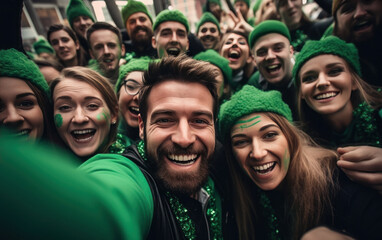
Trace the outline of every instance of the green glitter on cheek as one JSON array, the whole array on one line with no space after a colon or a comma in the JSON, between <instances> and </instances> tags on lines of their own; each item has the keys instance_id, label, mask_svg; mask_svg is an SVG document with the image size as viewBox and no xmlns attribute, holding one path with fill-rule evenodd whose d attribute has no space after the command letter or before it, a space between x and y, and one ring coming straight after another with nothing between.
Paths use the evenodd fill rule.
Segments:
<instances>
[{"instance_id":1,"label":"green glitter on cheek","mask_svg":"<svg viewBox=\"0 0 382 240\"><path fill-rule=\"evenodd\" d=\"M290 158L288 150L286 148L283 158L283 166L285 171L287 172L289 168L290 160Z\"/></svg>"},{"instance_id":2,"label":"green glitter on cheek","mask_svg":"<svg viewBox=\"0 0 382 240\"><path fill-rule=\"evenodd\" d=\"M63 123L63 119L61 115L62 114L56 114L54 117L54 121L57 128L60 128L61 127Z\"/></svg>"}]
</instances>

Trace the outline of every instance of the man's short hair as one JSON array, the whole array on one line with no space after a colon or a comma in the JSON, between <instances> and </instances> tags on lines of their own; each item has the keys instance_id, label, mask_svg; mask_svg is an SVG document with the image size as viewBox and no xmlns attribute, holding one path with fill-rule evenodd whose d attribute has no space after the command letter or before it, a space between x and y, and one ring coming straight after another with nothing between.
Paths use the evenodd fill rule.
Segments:
<instances>
[{"instance_id":1,"label":"man's short hair","mask_svg":"<svg viewBox=\"0 0 382 240\"><path fill-rule=\"evenodd\" d=\"M183 54L177 57L171 56L164 58L159 61L155 61L150 63L148 70L144 72L143 81L143 85L140 91L139 98L139 108L141 117L144 123L146 123L148 106L147 100L152 89L155 85L168 80L173 80L186 83L198 83L206 87L213 97L213 111L214 119L216 120L218 112L218 97L216 85L217 85L216 77L216 73L212 71L210 65L200 61L189 58L187 55Z\"/></svg>"},{"instance_id":2,"label":"man's short hair","mask_svg":"<svg viewBox=\"0 0 382 240\"><path fill-rule=\"evenodd\" d=\"M90 49L91 48L90 43L90 37L92 33L98 30L108 30L116 34L118 38L120 46L122 46L122 38L120 30L112 25L106 22L96 22L89 27L86 34L87 40L89 44Z\"/></svg>"}]
</instances>

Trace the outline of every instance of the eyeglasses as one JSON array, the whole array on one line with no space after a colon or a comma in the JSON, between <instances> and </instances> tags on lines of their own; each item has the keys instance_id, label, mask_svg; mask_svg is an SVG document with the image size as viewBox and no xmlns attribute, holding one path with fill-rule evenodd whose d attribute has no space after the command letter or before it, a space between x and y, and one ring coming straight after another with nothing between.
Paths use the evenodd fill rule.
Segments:
<instances>
[{"instance_id":1,"label":"eyeglasses","mask_svg":"<svg viewBox=\"0 0 382 240\"><path fill-rule=\"evenodd\" d=\"M134 96L138 94L141 87L141 84L136 81L132 79L126 79L128 80L124 80L124 85L126 93L132 96Z\"/></svg>"}]
</instances>

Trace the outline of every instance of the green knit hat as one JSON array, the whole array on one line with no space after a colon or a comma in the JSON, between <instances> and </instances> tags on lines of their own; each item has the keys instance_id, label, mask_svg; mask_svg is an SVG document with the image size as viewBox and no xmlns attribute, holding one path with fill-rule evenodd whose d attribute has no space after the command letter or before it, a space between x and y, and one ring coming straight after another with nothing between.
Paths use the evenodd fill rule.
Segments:
<instances>
[{"instance_id":1,"label":"green knit hat","mask_svg":"<svg viewBox=\"0 0 382 240\"><path fill-rule=\"evenodd\" d=\"M73 29L73 22L76 17L81 16L86 16L92 19L93 22L95 22L95 19L92 13L88 7L87 7L83 1L84 0L70 0L70 1L66 9L66 14L70 25Z\"/></svg>"},{"instance_id":2,"label":"green knit hat","mask_svg":"<svg viewBox=\"0 0 382 240\"><path fill-rule=\"evenodd\" d=\"M208 3L215 3L219 5L221 8L222 6L221 1L219 0L208 0Z\"/></svg>"},{"instance_id":3,"label":"green knit hat","mask_svg":"<svg viewBox=\"0 0 382 240\"><path fill-rule=\"evenodd\" d=\"M227 83L231 81L232 77L232 70L229 66L229 60L225 58L218 54L215 50L209 49L207 51L201 52L194 56L194 59L208 62L218 67L222 72L224 76L225 83Z\"/></svg>"},{"instance_id":4,"label":"green knit hat","mask_svg":"<svg viewBox=\"0 0 382 240\"><path fill-rule=\"evenodd\" d=\"M55 52L51 45L49 43L43 36L39 36L36 42L33 43L33 47L38 55L41 53L49 53L54 54Z\"/></svg>"},{"instance_id":5,"label":"green knit hat","mask_svg":"<svg viewBox=\"0 0 382 240\"><path fill-rule=\"evenodd\" d=\"M27 81L33 84L48 96L50 96L49 86L44 78L37 65L32 61L27 58L27 56L20 52L15 49L8 49L6 50L0 50L0 76L11 77L22 79Z\"/></svg>"},{"instance_id":6,"label":"green knit hat","mask_svg":"<svg viewBox=\"0 0 382 240\"><path fill-rule=\"evenodd\" d=\"M241 1L245 3L248 7L249 9L250 5L250 1L248 0L235 0L234 3Z\"/></svg>"},{"instance_id":7,"label":"green knit hat","mask_svg":"<svg viewBox=\"0 0 382 240\"><path fill-rule=\"evenodd\" d=\"M141 57L143 58L133 59L131 60L126 64L120 67L119 72L119 77L116 83L115 88L115 92L118 93L123 83L125 78L130 72L137 71L146 71L150 62L150 58L146 57Z\"/></svg>"},{"instance_id":8,"label":"green knit hat","mask_svg":"<svg viewBox=\"0 0 382 240\"><path fill-rule=\"evenodd\" d=\"M186 27L186 31L189 32L189 24L187 19L183 13L178 10L170 10L166 9L166 10L161 11L157 16L153 26L153 30L155 31L161 23L169 21L173 21L178 22L182 24Z\"/></svg>"},{"instance_id":9,"label":"green knit hat","mask_svg":"<svg viewBox=\"0 0 382 240\"><path fill-rule=\"evenodd\" d=\"M293 77L296 82L300 70L303 65L310 59L320 55L329 54L338 56L342 58L348 62L348 63L355 71L359 76L362 76L361 70L357 48L351 43L347 43L337 37L333 36L329 36L318 41L307 41L299 54L297 55L295 64L293 70Z\"/></svg>"},{"instance_id":10,"label":"green knit hat","mask_svg":"<svg viewBox=\"0 0 382 240\"><path fill-rule=\"evenodd\" d=\"M126 22L131 15L136 13L141 12L147 15L152 23L153 23L152 17L147 8L142 2L133 0L128 0L127 4L122 8L121 12L124 24L126 25Z\"/></svg>"},{"instance_id":11,"label":"green knit hat","mask_svg":"<svg viewBox=\"0 0 382 240\"><path fill-rule=\"evenodd\" d=\"M257 40L261 37L268 34L272 33L276 33L280 34L284 36L290 41L291 41L291 39L289 31L286 25L280 21L276 20L265 20L256 26L249 36L249 45L251 49L252 49Z\"/></svg>"},{"instance_id":12,"label":"green knit hat","mask_svg":"<svg viewBox=\"0 0 382 240\"><path fill-rule=\"evenodd\" d=\"M230 131L235 123L241 118L252 113L261 112L270 112L278 114L284 117L291 122L293 121L291 111L287 104L282 101L281 94L279 91L272 90L270 91L264 91L260 90L253 86L245 85L244 87L233 95L230 100L222 104L220 110L218 118L218 133L219 139L223 142L229 138Z\"/></svg>"},{"instance_id":13,"label":"green knit hat","mask_svg":"<svg viewBox=\"0 0 382 240\"><path fill-rule=\"evenodd\" d=\"M210 22L216 25L219 32L220 34L221 32L220 25L218 21L215 16L211 13L210 12L206 12L201 16L200 20L197 25L196 29L196 33L200 32L199 31L199 29L204 23L209 22Z\"/></svg>"}]
</instances>

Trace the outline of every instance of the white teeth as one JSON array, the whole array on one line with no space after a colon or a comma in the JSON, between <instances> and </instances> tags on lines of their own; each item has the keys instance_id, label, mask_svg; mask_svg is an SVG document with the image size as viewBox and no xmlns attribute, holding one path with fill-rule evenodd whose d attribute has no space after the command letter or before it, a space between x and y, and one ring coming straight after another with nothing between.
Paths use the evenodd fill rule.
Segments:
<instances>
[{"instance_id":1,"label":"white teeth","mask_svg":"<svg viewBox=\"0 0 382 240\"><path fill-rule=\"evenodd\" d=\"M239 54L239 52L235 50L231 50L230 53L231 54Z\"/></svg>"},{"instance_id":2,"label":"white teeth","mask_svg":"<svg viewBox=\"0 0 382 240\"><path fill-rule=\"evenodd\" d=\"M274 162L269 162L271 163L267 163L263 165L257 166L253 166L253 169L257 171L261 171L266 170L271 167L273 166Z\"/></svg>"},{"instance_id":3,"label":"white teeth","mask_svg":"<svg viewBox=\"0 0 382 240\"><path fill-rule=\"evenodd\" d=\"M268 70L269 68L271 70L276 68L280 65L275 64L277 65L272 65L268 66Z\"/></svg>"},{"instance_id":4,"label":"white teeth","mask_svg":"<svg viewBox=\"0 0 382 240\"><path fill-rule=\"evenodd\" d=\"M316 96L315 99L320 100L320 99L324 99L336 96L338 94L334 92L329 92L331 93L327 93L321 94Z\"/></svg>"},{"instance_id":5,"label":"white teeth","mask_svg":"<svg viewBox=\"0 0 382 240\"><path fill-rule=\"evenodd\" d=\"M23 130L15 134L15 136L20 136L29 134L29 130Z\"/></svg>"},{"instance_id":6,"label":"white teeth","mask_svg":"<svg viewBox=\"0 0 382 240\"><path fill-rule=\"evenodd\" d=\"M139 112L139 108L137 107L131 107L132 110Z\"/></svg>"},{"instance_id":7,"label":"white teeth","mask_svg":"<svg viewBox=\"0 0 382 240\"><path fill-rule=\"evenodd\" d=\"M178 155L170 154L168 157L170 160L184 162L194 160L197 156L197 154L187 155Z\"/></svg>"},{"instance_id":8,"label":"white teeth","mask_svg":"<svg viewBox=\"0 0 382 240\"><path fill-rule=\"evenodd\" d=\"M361 26L368 23L368 21L364 20L366 21L361 21L356 23L355 26Z\"/></svg>"},{"instance_id":9,"label":"white teeth","mask_svg":"<svg viewBox=\"0 0 382 240\"><path fill-rule=\"evenodd\" d=\"M73 133L76 134L85 134L93 132L93 130L89 129L85 129L87 130L74 130Z\"/></svg>"}]
</instances>

